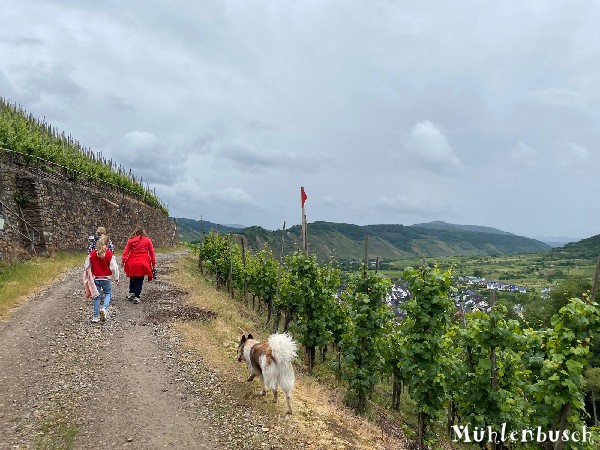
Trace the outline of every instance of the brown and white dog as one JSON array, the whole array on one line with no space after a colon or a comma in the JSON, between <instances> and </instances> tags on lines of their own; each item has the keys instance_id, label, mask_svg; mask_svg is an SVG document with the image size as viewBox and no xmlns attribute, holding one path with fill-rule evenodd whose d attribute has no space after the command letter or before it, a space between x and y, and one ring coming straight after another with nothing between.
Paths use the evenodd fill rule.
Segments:
<instances>
[{"instance_id":1,"label":"brown and white dog","mask_svg":"<svg viewBox=\"0 0 600 450\"><path fill-rule=\"evenodd\" d=\"M265 396L267 388L273 391L275 403L277 399L277 390L279 385L285 394L288 408L288 414L292 414L291 401L291 391L294 387L295 379L294 371L291 362L297 355L297 345L287 333L270 335L267 343L262 343L254 339L251 334L243 335L238 346L237 355L239 362L245 361L251 374L247 381L251 381L258 375L262 390L261 394Z\"/></svg>"}]
</instances>

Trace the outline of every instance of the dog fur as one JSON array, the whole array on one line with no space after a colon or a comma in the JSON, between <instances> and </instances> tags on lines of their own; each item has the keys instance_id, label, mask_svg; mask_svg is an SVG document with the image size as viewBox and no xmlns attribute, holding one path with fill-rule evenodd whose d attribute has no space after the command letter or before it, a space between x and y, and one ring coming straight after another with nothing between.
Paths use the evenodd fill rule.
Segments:
<instances>
[{"instance_id":1,"label":"dog fur","mask_svg":"<svg viewBox=\"0 0 600 450\"><path fill-rule=\"evenodd\" d=\"M267 388L273 392L275 403L277 399L277 390L279 386L285 394L288 410L287 414L292 414L291 401L291 394L295 381L295 375L291 361L297 356L297 345L287 333L277 333L270 336L267 343L262 343L258 341L250 334L242 336L237 351L237 358L239 362L245 361L248 369L252 373L246 381L251 381L258 375L261 386L261 394L265 396Z\"/></svg>"}]
</instances>

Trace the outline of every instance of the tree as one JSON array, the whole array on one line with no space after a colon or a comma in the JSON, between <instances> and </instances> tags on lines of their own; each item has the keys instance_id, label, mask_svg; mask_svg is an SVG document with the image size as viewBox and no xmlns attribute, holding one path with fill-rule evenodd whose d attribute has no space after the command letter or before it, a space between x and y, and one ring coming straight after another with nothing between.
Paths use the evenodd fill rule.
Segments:
<instances>
[{"instance_id":1,"label":"tree","mask_svg":"<svg viewBox=\"0 0 600 450\"><path fill-rule=\"evenodd\" d=\"M574 277L560 283L551 290L548 298L540 298L534 299L525 307L524 314L525 321L535 328L548 327L550 326L551 319L563 306L567 305L571 298L582 298L583 294L590 291L592 286L588 278L580 277Z\"/></svg>"}]
</instances>

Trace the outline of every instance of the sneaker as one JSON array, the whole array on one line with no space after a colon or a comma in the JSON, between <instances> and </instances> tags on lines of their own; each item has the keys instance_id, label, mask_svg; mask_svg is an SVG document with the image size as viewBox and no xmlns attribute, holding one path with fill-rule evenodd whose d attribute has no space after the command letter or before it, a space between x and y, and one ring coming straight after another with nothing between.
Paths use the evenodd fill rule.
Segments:
<instances>
[{"instance_id":1,"label":"sneaker","mask_svg":"<svg viewBox=\"0 0 600 450\"><path fill-rule=\"evenodd\" d=\"M133 293L129 293L126 298L127 298L128 301L133 301L133 300L135 296Z\"/></svg>"},{"instance_id":2,"label":"sneaker","mask_svg":"<svg viewBox=\"0 0 600 450\"><path fill-rule=\"evenodd\" d=\"M99 321L99 317L95 316L91 319L92 324L93 323L98 323Z\"/></svg>"},{"instance_id":3,"label":"sneaker","mask_svg":"<svg viewBox=\"0 0 600 450\"><path fill-rule=\"evenodd\" d=\"M138 297L134 297L133 299L133 303L136 304L140 303L140 298Z\"/></svg>"},{"instance_id":4,"label":"sneaker","mask_svg":"<svg viewBox=\"0 0 600 450\"><path fill-rule=\"evenodd\" d=\"M100 321L104 322L106 321L108 317L108 313L106 309L104 308L103 307L100 311Z\"/></svg>"}]
</instances>

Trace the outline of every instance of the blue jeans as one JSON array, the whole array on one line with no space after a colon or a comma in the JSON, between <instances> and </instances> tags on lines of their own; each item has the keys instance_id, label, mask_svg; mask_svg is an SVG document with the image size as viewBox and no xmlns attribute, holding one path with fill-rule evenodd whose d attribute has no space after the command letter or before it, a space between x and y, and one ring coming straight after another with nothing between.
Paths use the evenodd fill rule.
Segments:
<instances>
[{"instance_id":1,"label":"blue jeans","mask_svg":"<svg viewBox=\"0 0 600 450\"><path fill-rule=\"evenodd\" d=\"M93 280L98 290L99 294L93 301L94 317L98 317L100 313L100 302L103 292L104 294L104 301L103 308L108 309L110 303L111 297L111 280Z\"/></svg>"}]
</instances>

